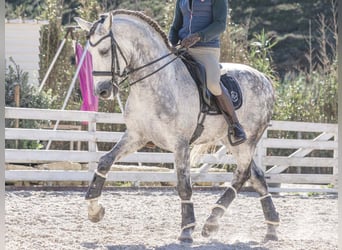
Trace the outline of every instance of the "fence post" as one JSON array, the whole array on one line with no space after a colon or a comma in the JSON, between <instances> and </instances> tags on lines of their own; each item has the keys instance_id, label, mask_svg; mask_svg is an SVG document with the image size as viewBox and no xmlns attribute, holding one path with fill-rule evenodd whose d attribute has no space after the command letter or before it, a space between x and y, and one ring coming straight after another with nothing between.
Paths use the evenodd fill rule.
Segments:
<instances>
[{"instance_id":1,"label":"fence post","mask_svg":"<svg viewBox=\"0 0 342 250\"><path fill-rule=\"evenodd\" d=\"M337 164L333 166L333 177L332 184L333 184L335 189L337 190L338 188L338 182L339 184L338 177L338 164ZM335 149L334 150L333 157L334 159L338 159L338 149L339 151L338 147ZM338 131L334 136L334 141L337 142L338 142Z\"/></svg>"},{"instance_id":2,"label":"fence post","mask_svg":"<svg viewBox=\"0 0 342 250\"><path fill-rule=\"evenodd\" d=\"M18 83L15 84L14 98L16 106L16 107L20 107L20 84ZM16 119L15 122L15 128L19 128L19 119ZM15 143L15 148L18 149L18 140L16 140Z\"/></svg>"},{"instance_id":3,"label":"fence post","mask_svg":"<svg viewBox=\"0 0 342 250\"><path fill-rule=\"evenodd\" d=\"M93 152L97 152L97 148L96 139L92 140L89 140L88 143L88 150L90 153ZM93 121L88 121L88 132L93 133L97 132L96 131L96 121L95 121L91 120ZM96 169L96 165L97 165L95 161L88 163L88 170L92 172L93 171Z\"/></svg>"},{"instance_id":4,"label":"fence post","mask_svg":"<svg viewBox=\"0 0 342 250\"><path fill-rule=\"evenodd\" d=\"M262 160L265 155L266 157L267 150L265 146L264 148L263 141L263 140L267 138L267 133L268 130L266 129L261 137L261 138L258 144L257 143L255 158L254 156L254 160L258 167L260 167L265 173L266 171L266 167L264 165Z\"/></svg>"}]
</instances>

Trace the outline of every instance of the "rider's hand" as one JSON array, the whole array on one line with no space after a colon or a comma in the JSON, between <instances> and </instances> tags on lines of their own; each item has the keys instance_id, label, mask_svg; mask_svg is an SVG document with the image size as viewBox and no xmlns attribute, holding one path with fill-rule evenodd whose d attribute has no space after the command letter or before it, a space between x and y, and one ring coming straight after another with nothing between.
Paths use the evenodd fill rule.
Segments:
<instances>
[{"instance_id":1,"label":"rider's hand","mask_svg":"<svg viewBox=\"0 0 342 250\"><path fill-rule=\"evenodd\" d=\"M177 46L171 46L171 51L173 54L177 54L178 52L178 50Z\"/></svg>"},{"instance_id":2,"label":"rider's hand","mask_svg":"<svg viewBox=\"0 0 342 250\"><path fill-rule=\"evenodd\" d=\"M174 46L172 46L171 45L170 50L174 55L178 56L182 55L183 52L187 50L186 49L178 44Z\"/></svg>"},{"instance_id":3,"label":"rider's hand","mask_svg":"<svg viewBox=\"0 0 342 250\"><path fill-rule=\"evenodd\" d=\"M197 33L193 33L195 34L192 34L185 38L181 41L181 46L187 48L191 47L197 43L201 38L199 34Z\"/></svg>"}]
</instances>

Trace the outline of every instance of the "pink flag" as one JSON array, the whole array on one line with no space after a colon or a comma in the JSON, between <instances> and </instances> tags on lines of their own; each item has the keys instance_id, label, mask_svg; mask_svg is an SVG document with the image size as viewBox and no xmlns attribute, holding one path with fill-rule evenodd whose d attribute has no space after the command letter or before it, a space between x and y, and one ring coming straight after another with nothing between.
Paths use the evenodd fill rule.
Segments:
<instances>
[{"instance_id":1,"label":"pink flag","mask_svg":"<svg viewBox=\"0 0 342 250\"><path fill-rule=\"evenodd\" d=\"M78 76L79 77L80 87L81 92L83 101L81 108L82 111L98 111L98 99L99 98L94 95L94 86L92 74L92 59L91 55L87 50L87 52ZM81 45L78 42L76 45L76 61L78 65L83 53L83 49Z\"/></svg>"}]
</instances>

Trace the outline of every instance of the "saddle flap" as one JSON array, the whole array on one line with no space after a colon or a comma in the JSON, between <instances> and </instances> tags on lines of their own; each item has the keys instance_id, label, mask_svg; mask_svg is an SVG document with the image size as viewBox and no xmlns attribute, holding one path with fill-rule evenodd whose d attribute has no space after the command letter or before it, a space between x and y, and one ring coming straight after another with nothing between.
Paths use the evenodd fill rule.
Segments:
<instances>
[{"instance_id":1,"label":"saddle flap","mask_svg":"<svg viewBox=\"0 0 342 250\"><path fill-rule=\"evenodd\" d=\"M183 62L187 68L190 74L196 83L200 93L201 98L205 100L203 101L208 104L212 101L210 99L210 94L207 90L206 77L206 72L205 68L202 64L198 62L187 52L183 52L181 58Z\"/></svg>"},{"instance_id":2,"label":"saddle flap","mask_svg":"<svg viewBox=\"0 0 342 250\"><path fill-rule=\"evenodd\" d=\"M190 74L196 83L198 88L201 101L201 108L203 112L210 114L222 114L216 103L215 98L207 88L205 67L194 59L188 52L184 52L181 57L182 61L186 66ZM242 106L242 95L240 87L238 82L233 76L229 76L229 72L224 74L220 78L220 83L222 87L226 88L231 97L232 102L236 111L238 109Z\"/></svg>"}]
</instances>

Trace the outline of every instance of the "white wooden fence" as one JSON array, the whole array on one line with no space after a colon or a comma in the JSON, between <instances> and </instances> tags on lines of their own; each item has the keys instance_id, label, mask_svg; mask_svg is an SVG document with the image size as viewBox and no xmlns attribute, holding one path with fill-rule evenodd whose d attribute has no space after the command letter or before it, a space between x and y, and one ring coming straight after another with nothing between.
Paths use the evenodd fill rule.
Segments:
<instances>
[{"instance_id":1,"label":"white wooden fence","mask_svg":"<svg viewBox=\"0 0 342 250\"><path fill-rule=\"evenodd\" d=\"M5 149L5 163L37 163L65 161L87 163L89 167L88 171L52 170L5 170L5 181L87 181L91 179L98 160L105 152L97 152L97 142L116 142L122 136L121 132L96 131L96 123L123 124L122 113L110 113L32 109L5 107L5 119L22 119L39 120L88 122L88 131L15 128L5 128L5 140L67 141L76 142L83 141L88 143L88 151L74 150L14 149ZM325 186L317 191L336 192L338 168L337 157L337 124L325 124L294 122L272 121L270 126L259 143L256 151L255 160L265 171L266 178L268 183L294 184L315 184L319 187ZM225 147L221 146L215 154L205 154L200 158L201 167L192 169L192 180L196 182L211 182L215 183L232 181L232 172L214 172L208 171L214 164L235 164L234 158L226 153ZM110 171L107 181L158 182L176 182L176 177L174 170L166 172ZM123 163L174 163L173 153L147 152L136 152L119 161ZM270 138L271 131L280 133L282 131L294 131L300 133L314 132L316 136L312 139L302 139ZM330 174L316 174L288 173L288 167L330 168ZM290 155L273 156L268 152L272 149L293 149ZM316 157L308 156L312 151L323 151L330 152L331 157ZM287 188L286 191L317 190L310 188L298 189ZM273 191L285 189L273 188Z\"/></svg>"}]
</instances>

